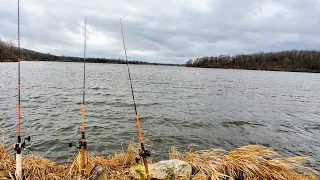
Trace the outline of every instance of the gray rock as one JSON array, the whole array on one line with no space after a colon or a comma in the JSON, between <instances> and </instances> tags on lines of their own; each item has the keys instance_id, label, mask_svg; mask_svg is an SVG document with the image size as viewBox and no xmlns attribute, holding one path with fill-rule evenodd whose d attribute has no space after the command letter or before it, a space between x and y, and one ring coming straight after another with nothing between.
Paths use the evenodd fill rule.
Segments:
<instances>
[{"instance_id":1,"label":"gray rock","mask_svg":"<svg viewBox=\"0 0 320 180\"><path fill-rule=\"evenodd\" d=\"M180 160L174 159L172 160L161 161L153 164L148 164L149 170L150 179L163 180L179 179L180 180L189 180L192 172L192 168L191 165L186 162ZM144 179L145 177L144 166L142 165L137 165L130 168L130 172L133 178L136 179Z\"/></svg>"},{"instance_id":2,"label":"gray rock","mask_svg":"<svg viewBox=\"0 0 320 180\"><path fill-rule=\"evenodd\" d=\"M89 180L102 180L104 179L104 175L103 172L104 174L104 169L100 166L94 166L92 170L91 171L90 175Z\"/></svg>"}]
</instances>

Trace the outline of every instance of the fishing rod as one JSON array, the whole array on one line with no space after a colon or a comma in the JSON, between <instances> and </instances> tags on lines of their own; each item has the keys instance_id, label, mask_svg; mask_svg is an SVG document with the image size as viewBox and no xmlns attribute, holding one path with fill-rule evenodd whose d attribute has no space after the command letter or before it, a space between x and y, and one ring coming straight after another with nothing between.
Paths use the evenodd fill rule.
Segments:
<instances>
[{"instance_id":1,"label":"fishing rod","mask_svg":"<svg viewBox=\"0 0 320 180\"><path fill-rule=\"evenodd\" d=\"M127 58L127 54L124 37L123 33L122 22L120 17L120 23L121 27L122 37L124 48L126 60L128 74L129 76L131 90L133 102L134 107L135 111L136 123L138 131L139 138L141 150L140 148L139 156L143 159L143 164L145 168L145 170L146 178L149 179L149 173L147 161L147 158L151 156L150 151L146 150L144 146L143 136L142 135L140 123L139 117L137 111L136 101L135 100L133 88L131 76L130 72L129 65ZM136 160L137 162L141 159L137 158Z\"/></svg>"},{"instance_id":2,"label":"fishing rod","mask_svg":"<svg viewBox=\"0 0 320 180\"><path fill-rule=\"evenodd\" d=\"M77 147L75 144L75 146L78 150L77 162L78 166L78 170L81 176L84 176L86 172L86 168L88 160L87 159L88 156L86 155L88 154L87 143L85 140L85 121L84 123L85 117L85 70L86 52L86 16L85 18L84 37L84 58L83 65L83 86L82 95L83 97L81 109L81 141L80 139ZM69 143L69 147L73 147L72 143Z\"/></svg>"},{"instance_id":3,"label":"fishing rod","mask_svg":"<svg viewBox=\"0 0 320 180\"><path fill-rule=\"evenodd\" d=\"M17 109L18 113L17 132L17 142L14 147L16 160L16 169L15 173L16 179L21 180L22 178L22 150L25 146L26 145L25 141L27 140L30 141L30 136L29 136L23 140L23 143L21 140L21 119L20 96L20 62L21 58L20 39L20 14L19 10L20 8L20 4L19 0L18 1L18 104Z\"/></svg>"}]
</instances>

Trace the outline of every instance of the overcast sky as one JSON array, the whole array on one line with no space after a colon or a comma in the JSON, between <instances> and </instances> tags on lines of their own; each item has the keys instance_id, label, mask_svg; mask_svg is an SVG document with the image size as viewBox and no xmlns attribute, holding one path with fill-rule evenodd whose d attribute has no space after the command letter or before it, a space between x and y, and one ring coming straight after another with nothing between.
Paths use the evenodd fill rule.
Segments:
<instances>
[{"instance_id":1,"label":"overcast sky","mask_svg":"<svg viewBox=\"0 0 320 180\"><path fill-rule=\"evenodd\" d=\"M129 59L168 63L183 63L191 58L224 54L232 54L249 53L263 51L277 51L295 49L320 49L320 0L153 0L123 0L119 1L109 0L21 0L20 4L21 24L21 47L30 49L45 53L50 53L58 55L77 56L82 56L84 39L84 17L87 16L87 56L92 57L123 58L124 56L119 20L120 16L123 21L124 33ZM17 41L17 0L0 0L0 39L5 40Z\"/></svg>"}]
</instances>

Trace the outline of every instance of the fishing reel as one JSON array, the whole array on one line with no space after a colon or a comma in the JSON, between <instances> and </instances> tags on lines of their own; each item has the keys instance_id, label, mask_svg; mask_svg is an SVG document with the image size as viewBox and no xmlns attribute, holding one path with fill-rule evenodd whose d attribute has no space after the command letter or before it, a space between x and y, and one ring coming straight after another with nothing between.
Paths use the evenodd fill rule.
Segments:
<instances>
[{"instance_id":1,"label":"fishing reel","mask_svg":"<svg viewBox=\"0 0 320 180\"><path fill-rule=\"evenodd\" d=\"M22 143L16 143L14 149L18 155L19 154L20 154L22 149L24 148L26 144L26 140L29 141L31 140L31 138L29 135L28 137L24 139ZM19 137L18 137L21 142L21 140L20 135Z\"/></svg>"},{"instance_id":2,"label":"fishing reel","mask_svg":"<svg viewBox=\"0 0 320 180\"><path fill-rule=\"evenodd\" d=\"M82 145L83 146L85 150L87 147L87 142L86 141L82 142L82 140L79 140L78 145L78 147L75 143L74 146L70 141L69 145L69 149L70 148L73 146L78 149L81 149Z\"/></svg>"},{"instance_id":3,"label":"fishing reel","mask_svg":"<svg viewBox=\"0 0 320 180\"><path fill-rule=\"evenodd\" d=\"M136 157L135 159L136 163L139 163L140 160L144 158L151 157L151 155L150 151L146 150L145 149L143 154L143 151L140 151L139 154L140 158Z\"/></svg>"}]
</instances>

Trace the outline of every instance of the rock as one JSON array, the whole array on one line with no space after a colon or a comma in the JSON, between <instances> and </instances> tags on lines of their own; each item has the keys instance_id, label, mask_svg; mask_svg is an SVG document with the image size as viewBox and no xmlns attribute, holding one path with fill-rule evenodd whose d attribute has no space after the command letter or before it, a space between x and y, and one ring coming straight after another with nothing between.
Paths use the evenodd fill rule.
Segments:
<instances>
[{"instance_id":1,"label":"rock","mask_svg":"<svg viewBox=\"0 0 320 180\"><path fill-rule=\"evenodd\" d=\"M172 160L161 161L153 164L148 164L150 179L161 180L169 180L174 179L185 180L189 180L192 172L192 168L191 165L186 162L180 160L174 159ZM131 176L135 179L144 179L145 175L144 165L137 165L130 168L130 172Z\"/></svg>"},{"instance_id":2,"label":"rock","mask_svg":"<svg viewBox=\"0 0 320 180\"><path fill-rule=\"evenodd\" d=\"M103 175L104 169L100 166L94 166L92 170L91 171L89 180L101 180L105 177L103 177L104 173Z\"/></svg>"}]
</instances>

